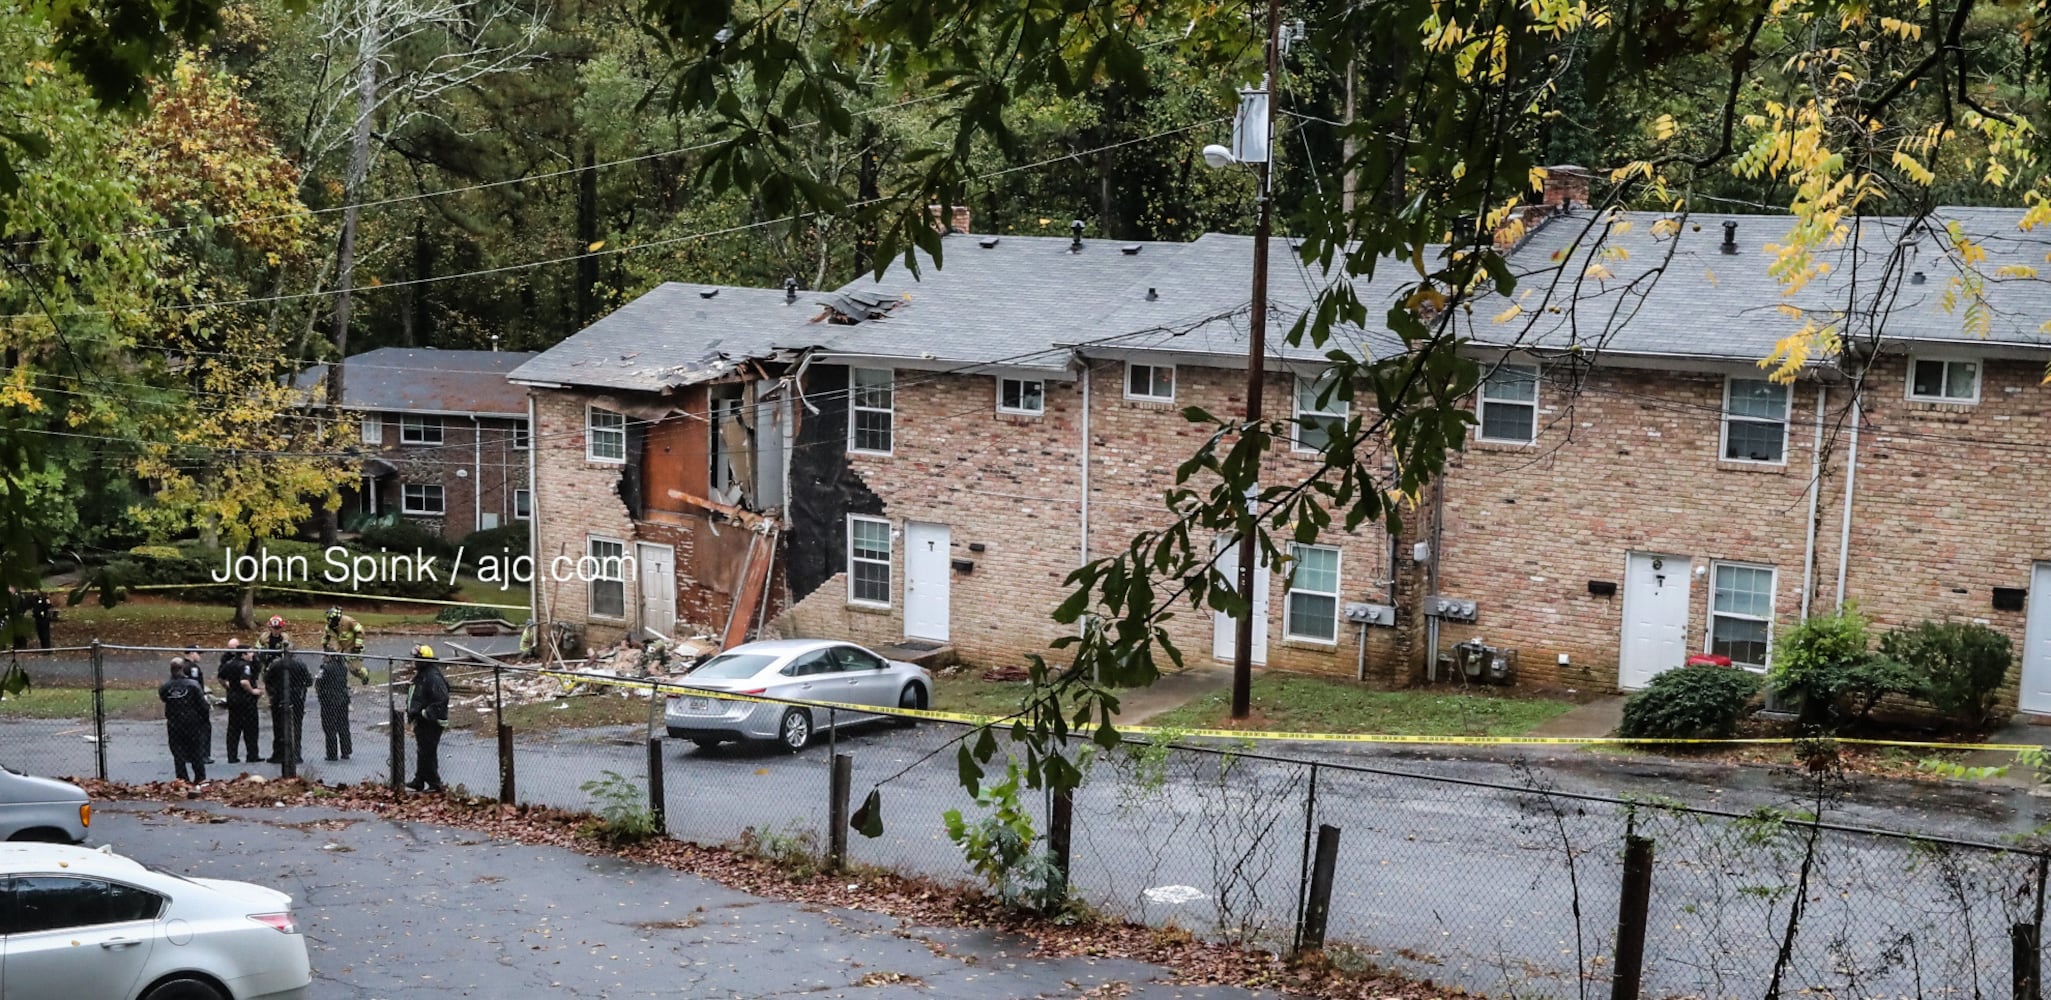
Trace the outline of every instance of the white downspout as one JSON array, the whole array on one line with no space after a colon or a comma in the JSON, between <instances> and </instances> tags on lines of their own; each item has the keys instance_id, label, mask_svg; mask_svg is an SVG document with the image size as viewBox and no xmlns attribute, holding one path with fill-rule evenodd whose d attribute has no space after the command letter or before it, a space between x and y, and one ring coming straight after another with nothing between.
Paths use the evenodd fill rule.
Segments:
<instances>
[{"instance_id":1,"label":"white downspout","mask_svg":"<svg viewBox=\"0 0 2051 1000\"><path fill-rule=\"evenodd\" d=\"M1082 395L1080 491L1080 565L1087 565L1090 561L1090 528L1089 523L1090 505L1091 421L1091 398L1092 366L1085 358L1082 363Z\"/></svg>"},{"instance_id":2,"label":"white downspout","mask_svg":"<svg viewBox=\"0 0 2051 1000\"><path fill-rule=\"evenodd\" d=\"M1852 426L1845 475L1845 494L1841 530L1835 601L1835 607L1841 611L1845 602L1851 532L1853 521L1853 506L1860 434L1862 419L1862 409L1856 389L1851 400L1850 411Z\"/></svg>"},{"instance_id":3,"label":"white downspout","mask_svg":"<svg viewBox=\"0 0 2051 1000\"><path fill-rule=\"evenodd\" d=\"M1821 453L1824 431L1824 413L1827 407L1827 388L1819 383L1816 397L1814 437L1812 447L1812 463L1806 532L1804 571L1801 599L1801 620L1808 620L1813 595L1821 481Z\"/></svg>"},{"instance_id":4,"label":"white downspout","mask_svg":"<svg viewBox=\"0 0 2051 1000\"><path fill-rule=\"evenodd\" d=\"M537 649L541 646L547 625L542 616L541 605L543 590L543 574L535 569L541 563L539 493L536 487L536 456L542 439L538 432L537 411L534 392L530 389L528 400L528 420L527 481L529 496L530 617L538 624L535 642Z\"/></svg>"},{"instance_id":5,"label":"white downspout","mask_svg":"<svg viewBox=\"0 0 2051 1000\"><path fill-rule=\"evenodd\" d=\"M472 474L473 514L472 531L481 530L481 497L483 485L481 459L481 419L473 413L473 467Z\"/></svg>"}]
</instances>

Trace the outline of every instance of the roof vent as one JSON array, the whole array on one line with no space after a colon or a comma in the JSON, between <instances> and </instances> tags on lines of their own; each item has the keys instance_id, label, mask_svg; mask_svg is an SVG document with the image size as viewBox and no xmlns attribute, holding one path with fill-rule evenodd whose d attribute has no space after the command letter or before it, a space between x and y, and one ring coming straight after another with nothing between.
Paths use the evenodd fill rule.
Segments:
<instances>
[{"instance_id":1,"label":"roof vent","mask_svg":"<svg viewBox=\"0 0 2051 1000\"><path fill-rule=\"evenodd\" d=\"M1724 221L1723 226L1724 235L1720 250L1724 255L1735 255L1739 252L1736 237L1738 225L1737 221Z\"/></svg>"},{"instance_id":2,"label":"roof vent","mask_svg":"<svg viewBox=\"0 0 2051 1000\"><path fill-rule=\"evenodd\" d=\"M785 298L786 304L793 304L797 301L798 283L796 277L786 277L784 284Z\"/></svg>"},{"instance_id":3,"label":"roof vent","mask_svg":"<svg viewBox=\"0 0 2051 1000\"><path fill-rule=\"evenodd\" d=\"M1082 239L1085 224L1082 220L1078 219L1072 221L1070 225L1072 236L1072 241L1070 249L1071 253L1080 253L1084 246Z\"/></svg>"},{"instance_id":4,"label":"roof vent","mask_svg":"<svg viewBox=\"0 0 2051 1000\"><path fill-rule=\"evenodd\" d=\"M1920 285L1926 282L1926 275L1924 271L1918 270L1912 273L1910 278L1911 284Z\"/></svg>"},{"instance_id":5,"label":"roof vent","mask_svg":"<svg viewBox=\"0 0 2051 1000\"><path fill-rule=\"evenodd\" d=\"M711 299L720 293L718 288L702 289L698 293L702 299Z\"/></svg>"},{"instance_id":6,"label":"roof vent","mask_svg":"<svg viewBox=\"0 0 2051 1000\"><path fill-rule=\"evenodd\" d=\"M1147 301L1157 301L1159 297L1157 289L1153 287L1149 287L1145 297Z\"/></svg>"},{"instance_id":7,"label":"roof vent","mask_svg":"<svg viewBox=\"0 0 2051 1000\"><path fill-rule=\"evenodd\" d=\"M1138 254L1142 251L1143 246L1139 244L1132 244L1121 247L1121 253L1129 256Z\"/></svg>"},{"instance_id":8,"label":"roof vent","mask_svg":"<svg viewBox=\"0 0 2051 1000\"><path fill-rule=\"evenodd\" d=\"M986 237L978 240L978 245L984 249L992 249L999 245L1000 240L996 237Z\"/></svg>"},{"instance_id":9,"label":"roof vent","mask_svg":"<svg viewBox=\"0 0 2051 1000\"><path fill-rule=\"evenodd\" d=\"M1457 246L1466 246L1473 241L1476 230L1476 220L1474 215L1470 213L1463 213L1454 217L1451 228L1452 242Z\"/></svg>"}]
</instances>

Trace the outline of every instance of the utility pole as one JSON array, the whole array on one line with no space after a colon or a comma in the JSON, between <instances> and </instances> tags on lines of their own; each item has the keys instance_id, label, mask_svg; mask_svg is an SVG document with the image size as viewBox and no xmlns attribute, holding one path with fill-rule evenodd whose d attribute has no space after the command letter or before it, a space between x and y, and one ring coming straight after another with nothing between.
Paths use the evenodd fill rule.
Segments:
<instances>
[{"instance_id":1,"label":"utility pole","mask_svg":"<svg viewBox=\"0 0 2051 1000\"><path fill-rule=\"evenodd\" d=\"M1268 93L1268 107L1260 126L1268 132L1262 139L1265 152L1258 166L1258 187L1249 324L1248 377L1245 422L1249 430L1262 419L1268 275L1268 245L1272 222L1272 124L1278 99L1281 0L1268 0L1265 80L1263 86ZM1246 609L1236 623L1231 711L1231 718L1244 719L1250 715L1253 639L1257 608L1254 603L1259 548L1253 523L1257 511L1258 487L1246 497L1249 524L1238 540L1237 575L1238 593ZM1267 627L1263 614L1260 627Z\"/></svg>"}]
</instances>

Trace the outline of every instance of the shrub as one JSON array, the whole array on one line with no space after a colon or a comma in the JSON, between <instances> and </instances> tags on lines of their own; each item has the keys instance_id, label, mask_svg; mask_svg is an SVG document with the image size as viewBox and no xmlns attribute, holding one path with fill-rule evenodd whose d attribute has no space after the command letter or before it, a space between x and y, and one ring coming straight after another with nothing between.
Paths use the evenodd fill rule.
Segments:
<instances>
[{"instance_id":1,"label":"shrub","mask_svg":"<svg viewBox=\"0 0 2051 1000\"><path fill-rule=\"evenodd\" d=\"M981 788L975 802L988 813L972 821L964 819L960 810L949 809L942 815L949 838L962 852L965 859L997 892L1006 905L1025 905L1044 912L1056 910L1067 900L1067 888L1057 866L1039 841L1030 816L1020 802L1021 769L1012 761L1004 781Z\"/></svg>"},{"instance_id":2,"label":"shrub","mask_svg":"<svg viewBox=\"0 0 2051 1000\"><path fill-rule=\"evenodd\" d=\"M1840 700L1860 719L1866 718L1877 704L1890 695L1923 697L1927 686L1925 672L1910 664L1883 655L1868 658L1862 663L1843 672L1839 687Z\"/></svg>"},{"instance_id":3,"label":"shrub","mask_svg":"<svg viewBox=\"0 0 2051 1000\"><path fill-rule=\"evenodd\" d=\"M653 815L646 803L646 794L641 785L612 770L604 770L602 778L584 782L580 787L600 805L599 817L591 832L613 844L636 843L654 837L658 831Z\"/></svg>"},{"instance_id":4,"label":"shrub","mask_svg":"<svg viewBox=\"0 0 2051 1000\"><path fill-rule=\"evenodd\" d=\"M1760 676L1742 669L1702 666L1670 670L1657 676L1646 688L1631 696L1624 706L1620 736L1646 738L1726 738L1733 735L1747 705L1760 686Z\"/></svg>"},{"instance_id":5,"label":"shrub","mask_svg":"<svg viewBox=\"0 0 2051 1000\"><path fill-rule=\"evenodd\" d=\"M457 547L440 535L416 521L402 519L392 522L372 525L358 536L356 547L372 553L382 549L388 552L409 554L418 551L427 555L443 557L445 561L454 557Z\"/></svg>"},{"instance_id":6,"label":"shrub","mask_svg":"<svg viewBox=\"0 0 2051 1000\"><path fill-rule=\"evenodd\" d=\"M528 556L530 536L529 527L526 522L517 522L475 532L462 539L465 566L476 566L484 557L497 557L503 564L514 558Z\"/></svg>"},{"instance_id":7,"label":"shrub","mask_svg":"<svg viewBox=\"0 0 2051 1000\"><path fill-rule=\"evenodd\" d=\"M1777 695L1800 700L1802 722L1813 725L1828 725L1834 717L1838 698L1848 691L1857 672L1872 658L1866 620L1854 608L1848 607L1832 615L1813 617L1784 630L1774 644L1768 684Z\"/></svg>"},{"instance_id":8,"label":"shrub","mask_svg":"<svg viewBox=\"0 0 2051 1000\"><path fill-rule=\"evenodd\" d=\"M1883 637L1880 648L1883 656L1907 665L1922 675L1922 697L1944 712L1976 726L1989 720L2001 688L2013 659L2009 639L1986 625L1960 622L1924 622L1914 627L1896 630Z\"/></svg>"}]
</instances>

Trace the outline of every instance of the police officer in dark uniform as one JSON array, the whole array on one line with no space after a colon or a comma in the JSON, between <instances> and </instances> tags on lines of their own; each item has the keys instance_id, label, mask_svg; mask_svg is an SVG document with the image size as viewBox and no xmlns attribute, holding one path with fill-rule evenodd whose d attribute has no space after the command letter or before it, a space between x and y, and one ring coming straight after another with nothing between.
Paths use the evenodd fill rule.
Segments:
<instances>
[{"instance_id":1,"label":"police officer in dark uniform","mask_svg":"<svg viewBox=\"0 0 2051 1000\"><path fill-rule=\"evenodd\" d=\"M352 752L349 712L350 704L349 679L351 671L342 656L330 654L323 657L315 682L315 691L320 703L320 719L324 737L325 759L329 761L340 759L348 759Z\"/></svg>"},{"instance_id":2,"label":"police officer in dark uniform","mask_svg":"<svg viewBox=\"0 0 2051 1000\"><path fill-rule=\"evenodd\" d=\"M449 689L433 648L424 644L415 649L414 669L407 714L415 727L415 776L406 786L416 791L445 791L439 771L438 751L440 739L448 721Z\"/></svg>"},{"instance_id":3,"label":"police officer in dark uniform","mask_svg":"<svg viewBox=\"0 0 2051 1000\"><path fill-rule=\"evenodd\" d=\"M46 593L38 591L29 599L29 611L34 623L36 633L41 648L47 650L52 648L52 627L58 616L58 609Z\"/></svg>"},{"instance_id":4,"label":"police officer in dark uniform","mask_svg":"<svg viewBox=\"0 0 2051 1000\"><path fill-rule=\"evenodd\" d=\"M258 760L258 705L261 694L260 679L251 651L241 648L239 639L229 639L227 649L221 656L217 677L224 689L228 712L226 745L228 763L240 763L238 744L247 760L253 763Z\"/></svg>"},{"instance_id":5,"label":"police officer in dark uniform","mask_svg":"<svg viewBox=\"0 0 2051 1000\"><path fill-rule=\"evenodd\" d=\"M210 711L202 718L201 731L202 747L204 751L204 762L210 764L216 763L211 754L213 728L211 711L214 706L205 684L203 668L201 662L201 650L196 646L189 646L184 650L189 675L201 688L204 703Z\"/></svg>"},{"instance_id":6,"label":"police officer in dark uniform","mask_svg":"<svg viewBox=\"0 0 2051 1000\"><path fill-rule=\"evenodd\" d=\"M209 710L204 689L190 674L196 665L181 656L170 661L170 677L159 689L159 696L164 705L167 734L177 779L181 781L205 782L205 745L202 726Z\"/></svg>"},{"instance_id":7,"label":"police officer in dark uniform","mask_svg":"<svg viewBox=\"0 0 2051 1000\"><path fill-rule=\"evenodd\" d=\"M292 651L289 642L281 636L266 638L268 662L264 672L264 686L269 693L273 731L273 751L268 763L281 764L288 760L296 764L303 761L303 721L306 692L313 684L311 672Z\"/></svg>"}]
</instances>

